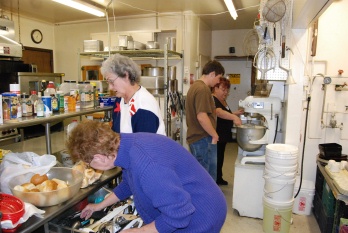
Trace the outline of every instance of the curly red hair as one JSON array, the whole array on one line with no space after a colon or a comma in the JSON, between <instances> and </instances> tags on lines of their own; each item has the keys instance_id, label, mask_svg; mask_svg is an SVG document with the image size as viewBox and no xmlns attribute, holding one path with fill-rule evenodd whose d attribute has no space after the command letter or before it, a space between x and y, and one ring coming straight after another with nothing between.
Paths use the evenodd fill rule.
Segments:
<instances>
[{"instance_id":1,"label":"curly red hair","mask_svg":"<svg viewBox=\"0 0 348 233\"><path fill-rule=\"evenodd\" d=\"M84 162L89 163L92 161L95 154L101 154L110 157L108 156L114 157L118 150L120 143L120 135L111 129L108 123L105 123L89 120L80 123L72 130L66 142L66 147L70 155L74 161L81 160Z\"/></svg>"}]
</instances>

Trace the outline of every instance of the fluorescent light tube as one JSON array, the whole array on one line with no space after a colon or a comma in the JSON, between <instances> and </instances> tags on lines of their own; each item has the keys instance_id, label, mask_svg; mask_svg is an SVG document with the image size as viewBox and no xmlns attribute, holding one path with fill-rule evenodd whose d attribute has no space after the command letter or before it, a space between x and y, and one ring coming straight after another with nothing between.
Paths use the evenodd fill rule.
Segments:
<instances>
[{"instance_id":1,"label":"fluorescent light tube","mask_svg":"<svg viewBox=\"0 0 348 233\"><path fill-rule=\"evenodd\" d=\"M105 15L104 11L96 7L78 0L52 0L55 2L71 7L94 15L100 17L104 17Z\"/></svg>"},{"instance_id":2,"label":"fluorescent light tube","mask_svg":"<svg viewBox=\"0 0 348 233\"><path fill-rule=\"evenodd\" d=\"M236 10L232 1L233 0L224 0L225 3L233 19L234 19L235 21L238 16Z\"/></svg>"}]
</instances>

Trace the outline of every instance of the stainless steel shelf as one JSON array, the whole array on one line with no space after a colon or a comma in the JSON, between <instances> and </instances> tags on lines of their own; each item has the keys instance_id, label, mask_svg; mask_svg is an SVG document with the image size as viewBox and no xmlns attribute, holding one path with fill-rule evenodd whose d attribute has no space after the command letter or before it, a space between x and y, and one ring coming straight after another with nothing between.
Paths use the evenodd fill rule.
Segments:
<instances>
[{"instance_id":1,"label":"stainless steel shelf","mask_svg":"<svg viewBox=\"0 0 348 233\"><path fill-rule=\"evenodd\" d=\"M159 59L157 58L161 59L165 58L165 50L153 49L151 50L128 50L110 51L110 54L116 54L116 53L134 58ZM105 58L109 57L109 51L102 51L98 52L83 52L79 54L82 56ZM167 50L168 56L168 58L175 58L180 59L182 58L182 54L175 51Z\"/></svg>"},{"instance_id":2,"label":"stainless steel shelf","mask_svg":"<svg viewBox=\"0 0 348 233\"><path fill-rule=\"evenodd\" d=\"M45 125L46 148L47 155L48 154L52 154L51 137L50 127L52 123L61 121L67 118L79 116L103 111L111 111L113 107L109 106L111 107L95 108L81 109L71 112L58 113L54 113L52 116L42 117L37 117L35 116L18 118L18 119L5 120L3 124L0 124L0 130L4 130L14 128L19 128L36 125L42 124Z\"/></svg>"}]
</instances>

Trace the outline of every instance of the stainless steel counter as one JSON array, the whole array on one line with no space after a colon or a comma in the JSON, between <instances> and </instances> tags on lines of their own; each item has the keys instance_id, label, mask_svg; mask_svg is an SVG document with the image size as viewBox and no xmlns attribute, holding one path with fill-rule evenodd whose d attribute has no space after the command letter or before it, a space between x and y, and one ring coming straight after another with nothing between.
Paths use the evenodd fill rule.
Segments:
<instances>
[{"instance_id":1,"label":"stainless steel counter","mask_svg":"<svg viewBox=\"0 0 348 233\"><path fill-rule=\"evenodd\" d=\"M45 210L44 218L40 218L35 216L30 217L27 221L20 226L15 232L28 233L33 232L37 229L43 226L45 227L45 232L48 232L48 222L55 218L59 216L74 206L82 201L90 195L97 191L102 187L110 182L114 179L121 174L121 169L117 167L113 169L104 172L101 178L97 183L90 186L86 188L80 190L76 196L72 199L58 205L53 206L44 208L42 207L39 209Z\"/></svg>"},{"instance_id":2,"label":"stainless steel counter","mask_svg":"<svg viewBox=\"0 0 348 233\"><path fill-rule=\"evenodd\" d=\"M52 143L50 128L51 123L58 122L71 117L81 116L83 115L104 111L111 111L113 107L105 107L101 108L97 108L79 109L73 112L55 113L51 116L43 117L38 117L34 116L30 117L24 117L16 119L7 120L2 124L0 124L0 130L4 130L13 128L17 128L30 126L42 124L45 125L45 131L46 153L48 154L52 154L52 148L51 141Z\"/></svg>"}]
</instances>

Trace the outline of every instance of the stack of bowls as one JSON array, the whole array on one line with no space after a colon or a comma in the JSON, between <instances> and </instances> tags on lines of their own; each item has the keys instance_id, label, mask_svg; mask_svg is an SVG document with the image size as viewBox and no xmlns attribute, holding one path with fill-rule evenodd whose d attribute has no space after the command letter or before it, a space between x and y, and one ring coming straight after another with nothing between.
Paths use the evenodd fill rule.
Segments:
<instances>
[{"instance_id":1,"label":"stack of bowls","mask_svg":"<svg viewBox=\"0 0 348 233\"><path fill-rule=\"evenodd\" d=\"M270 144L266 146L264 177L265 181L263 202L264 204L264 213L263 226L264 232L268 233L279 232L284 233L289 232L294 201L294 197L293 196L298 164L298 148L294 146L285 144ZM275 226L279 227L276 229L273 227Z\"/></svg>"},{"instance_id":2,"label":"stack of bowls","mask_svg":"<svg viewBox=\"0 0 348 233\"><path fill-rule=\"evenodd\" d=\"M15 225L25 213L25 209L24 202L15 196L3 193L0 193L0 212L2 212L2 221L4 221L8 220L12 221L12 224ZM3 232L11 232L15 231L17 227L21 226L20 225L19 223L16 227L16 228L10 229L2 229Z\"/></svg>"}]
</instances>

